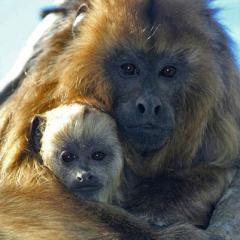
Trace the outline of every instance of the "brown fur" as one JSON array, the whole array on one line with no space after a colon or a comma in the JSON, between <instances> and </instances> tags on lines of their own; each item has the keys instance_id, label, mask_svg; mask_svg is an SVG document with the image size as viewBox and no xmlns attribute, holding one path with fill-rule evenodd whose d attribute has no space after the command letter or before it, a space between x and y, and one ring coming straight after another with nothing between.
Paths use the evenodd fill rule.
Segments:
<instances>
[{"instance_id":1,"label":"brown fur","mask_svg":"<svg viewBox=\"0 0 240 240\"><path fill-rule=\"evenodd\" d=\"M157 53L164 51L174 54L184 49L188 51L188 60L191 64L192 81L186 86L184 94L179 96L179 103L176 123L178 127L173 136L162 150L143 160L128 145L128 164L137 175L144 176L160 175L167 170L187 171L187 176L192 168L202 164L213 169L217 182L214 186L217 190L212 199L208 188L195 198L208 198L212 205L219 199L227 183L227 174L222 172L233 167L239 155L239 141L240 137L239 120L240 107L239 76L228 46L228 40L218 24L212 19L213 11L207 9L205 1L201 0L179 0L155 1L156 19L157 25L151 26L145 19L144 10L149 1L139 0L126 0L110 1L93 0L86 18L78 29L80 34L73 37L72 32L72 22L74 18L74 11L61 25L61 29L48 40L43 52L17 92L3 105L0 112L2 120L0 128L1 134L1 169L2 175L9 184L30 184L35 178L34 173L39 171L38 167L32 161L33 156L28 147L28 129L31 118L36 114L42 113L63 103L68 103L74 101L86 102L110 111L112 106L111 89L107 82L102 66L104 58L111 50L117 47L123 47L130 50L136 48L148 53L153 50ZM191 182L202 181L199 188L202 189L208 182L207 178L202 180L197 179ZM202 170L200 176L208 175L207 170ZM188 191L183 187L183 196ZM177 239L177 234L171 239ZM67 213L63 211L59 215Z\"/></svg>"},{"instance_id":2,"label":"brown fur","mask_svg":"<svg viewBox=\"0 0 240 240\"><path fill-rule=\"evenodd\" d=\"M171 170L165 170L165 172L153 178L143 178L137 177L136 185L125 188L125 198L122 206L128 211L154 226L164 227L180 222L190 223L196 226L204 229L208 226L211 214L224 191L228 187L234 173L231 169L223 169L216 167L200 166L192 169L178 172Z\"/></svg>"}]
</instances>

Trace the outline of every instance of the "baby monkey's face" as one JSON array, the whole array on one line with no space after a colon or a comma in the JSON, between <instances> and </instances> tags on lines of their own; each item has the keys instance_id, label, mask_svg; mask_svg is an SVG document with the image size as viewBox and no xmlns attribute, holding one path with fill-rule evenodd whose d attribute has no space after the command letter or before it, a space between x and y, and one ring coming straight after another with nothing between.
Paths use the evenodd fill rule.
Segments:
<instances>
[{"instance_id":1,"label":"baby monkey's face","mask_svg":"<svg viewBox=\"0 0 240 240\"><path fill-rule=\"evenodd\" d=\"M122 154L116 131L116 127L114 121L106 114L95 109L79 104L65 105L47 112L43 117L45 120L40 129L41 134L40 149L40 154L43 164L48 167L67 188L72 193L77 197L89 200L93 200L105 202L110 202L118 187L123 166ZM34 122L41 121L39 117L32 121L34 127Z\"/></svg>"}]
</instances>

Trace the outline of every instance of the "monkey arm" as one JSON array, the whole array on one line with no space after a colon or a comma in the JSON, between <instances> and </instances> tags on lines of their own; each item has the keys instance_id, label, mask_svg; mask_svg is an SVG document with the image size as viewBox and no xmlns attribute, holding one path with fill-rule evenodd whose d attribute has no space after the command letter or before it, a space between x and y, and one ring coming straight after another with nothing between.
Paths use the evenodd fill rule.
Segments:
<instances>
[{"instance_id":1,"label":"monkey arm","mask_svg":"<svg viewBox=\"0 0 240 240\"><path fill-rule=\"evenodd\" d=\"M92 202L81 201L73 199L71 195L66 194L62 192L56 192L55 188L49 189L43 188L39 188L24 190L14 190L10 187L6 190L0 189L1 198L0 199L0 236L2 240L24 239L29 240L39 240L44 238L48 239L69 240L155 240L176 240L180 239L193 240L220 240L220 238L210 238L207 233L189 224L181 224L173 225L165 229L153 230L141 220L121 209L108 205Z\"/></svg>"},{"instance_id":2,"label":"monkey arm","mask_svg":"<svg viewBox=\"0 0 240 240\"><path fill-rule=\"evenodd\" d=\"M229 170L207 166L205 167L198 167L194 168L189 171L174 173L176 172L166 172L155 178L151 179L145 179L137 186L136 186L134 191L128 195L126 203L126 209L134 214L147 219L151 223L164 226L179 222L187 222L200 227L206 228L208 224L209 219L216 204L225 190L228 186L234 172L233 170Z\"/></svg>"},{"instance_id":3,"label":"monkey arm","mask_svg":"<svg viewBox=\"0 0 240 240\"><path fill-rule=\"evenodd\" d=\"M70 240L75 239L84 240L88 239L121 240L151 240L158 239L149 226L130 214L123 210L109 205L93 202L88 202L74 199L71 195L52 187L37 187L21 190L9 186L0 189L0 238L6 240L15 239L38 240L45 238L47 239Z\"/></svg>"},{"instance_id":4,"label":"monkey arm","mask_svg":"<svg viewBox=\"0 0 240 240\"><path fill-rule=\"evenodd\" d=\"M226 237L226 239L236 240L239 239L240 233L240 200L239 202L240 196L240 171L239 168L234 178L232 183L216 206L216 208L213 213L208 229L211 232L217 232L222 233L222 235Z\"/></svg>"},{"instance_id":5,"label":"monkey arm","mask_svg":"<svg viewBox=\"0 0 240 240\"><path fill-rule=\"evenodd\" d=\"M175 225L167 228L163 231L163 235L167 237L162 239L174 239L178 233L182 238L183 236L190 240L191 239L198 240L202 239L217 240L238 240L240 233L240 201L239 203L240 195L240 171L238 168L237 171L230 186L227 188L222 197L215 207L208 226L207 230L202 230L194 229L187 224L181 225ZM199 235L194 236L198 231ZM175 236L171 238L172 234ZM204 232L206 235L202 235Z\"/></svg>"}]
</instances>

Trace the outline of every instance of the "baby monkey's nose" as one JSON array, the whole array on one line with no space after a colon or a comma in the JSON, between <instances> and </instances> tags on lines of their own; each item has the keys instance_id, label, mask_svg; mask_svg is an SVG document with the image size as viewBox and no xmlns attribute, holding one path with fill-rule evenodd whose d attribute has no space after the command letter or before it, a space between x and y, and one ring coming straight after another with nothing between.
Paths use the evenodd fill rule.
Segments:
<instances>
[{"instance_id":1,"label":"baby monkey's nose","mask_svg":"<svg viewBox=\"0 0 240 240\"><path fill-rule=\"evenodd\" d=\"M91 172L87 171L81 171L83 172L78 172L76 177L78 181L82 183L85 182L91 181L93 178L93 176Z\"/></svg>"}]
</instances>

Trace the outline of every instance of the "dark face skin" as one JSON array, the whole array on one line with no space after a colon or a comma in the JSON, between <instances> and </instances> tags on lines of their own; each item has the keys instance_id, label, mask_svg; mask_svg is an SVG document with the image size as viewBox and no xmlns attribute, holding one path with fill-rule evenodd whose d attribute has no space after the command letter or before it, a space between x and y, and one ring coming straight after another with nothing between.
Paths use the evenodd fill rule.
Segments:
<instances>
[{"instance_id":1,"label":"dark face skin","mask_svg":"<svg viewBox=\"0 0 240 240\"><path fill-rule=\"evenodd\" d=\"M93 143L87 144L86 143L80 144L76 144L72 143L63 147L62 149L55 154L56 158L49 162L50 168L53 172L64 185L77 197L85 199L100 201L102 200L102 196L101 196L107 187L110 176L110 174L107 174L108 165L112 165L111 164L113 157L111 151L104 146L104 144Z\"/></svg>"},{"instance_id":2,"label":"dark face skin","mask_svg":"<svg viewBox=\"0 0 240 240\"><path fill-rule=\"evenodd\" d=\"M135 150L143 154L147 154L153 152L162 148L171 137L175 127L176 97L183 86L187 73L186 65L183 56L171 56L163 53L160 57L155 55L151 56L140 52L116 51L113 55L106 60L105 68L108 76L112 76L107 80L110 82L113 92L113 113L121 132L123 132L127 140L134 146Z\"/></svg>"}]
</instances>

